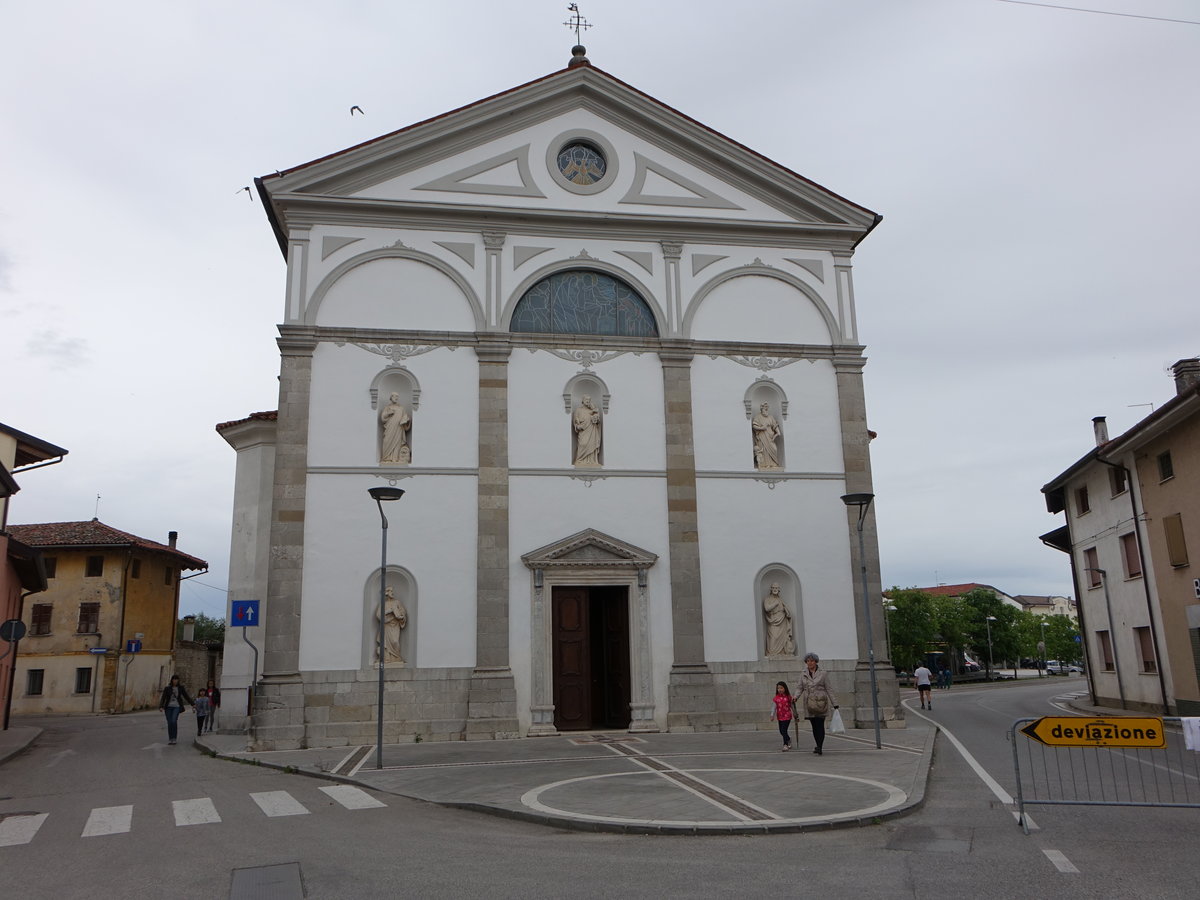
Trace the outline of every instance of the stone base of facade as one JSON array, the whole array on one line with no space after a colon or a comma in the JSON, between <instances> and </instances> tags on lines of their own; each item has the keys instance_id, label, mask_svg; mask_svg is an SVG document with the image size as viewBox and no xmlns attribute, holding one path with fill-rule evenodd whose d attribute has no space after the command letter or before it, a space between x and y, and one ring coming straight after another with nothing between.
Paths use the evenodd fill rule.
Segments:
<instances>
[{"instance_id":1,"label":"stone base of facade","mask_svg":"<svg viewBox=\"0 0 1200 900\"><path fill-rule=\"evenodd\" d=\"M511 670L460 668L391 668L384 671L384 742L388 744L409 742L508 739L522 736L516 714L516 693ZM375 744L377 732L378 671L364 670L311 672L267 677L259 684L249 731L248 749L255 751ZM682 733L773 730L770 713L776 682L783 680L794 692L804 665L799 659L774 659L745 662L720 662L672 670L668 694L667 730ZM832 660L821 664L829 671L833 690L849 727L873 728L868 669L852 660ZM876 668L882 728L904 727L903 708L899 706L897 681L890 667ZM552 721L552 707L546 707L525 734L532 737L559 734ZM652 733L662 730L646 709L635 710L629 729L630 733ZM234 722L222 721L223 732Z\"/></svg>"},{"instance_id":2,"label":"stone base of facade","mask_svg":"<svg viewBox=\"0 0 1200 900\"><path fill-rule=\"evenodd\" d=\"M306 672L293 676L266 678L259 684L248 744L251 750L277 750L374 744L377 738L378 669ZM384 744L432 740L462 740L468 737L468 709L474 670L470 668L390 668L384 671Z\"/></svg>"},{"instance_id":3,"label":"stone base of facade","mask_svg":"<svg viewBox=\"0 0 1200 900\"><path fill-rule=\"evenodd\" d=\"M516 711L516 693L513 675L510 669L505 668L476 668L471 673L465 733L465 740L480 740L516 738L521 736Z\"/></svg>"}]
</instances>

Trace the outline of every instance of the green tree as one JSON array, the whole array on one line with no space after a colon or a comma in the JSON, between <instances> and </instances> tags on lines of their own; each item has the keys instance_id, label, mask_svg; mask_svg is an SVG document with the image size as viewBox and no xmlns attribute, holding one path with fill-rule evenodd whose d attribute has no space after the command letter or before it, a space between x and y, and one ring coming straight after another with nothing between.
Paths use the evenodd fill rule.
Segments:
<instances>
[{"instance_id":1,"label":"green tree","mask_svg":"<svg viewBox=\"0 0 1200 900\"><path fill-rule=\"evenodd\" d=\"M201 613L194 615L194 642L218 644L224 642L225 622L224 618L216 618ZM184 622L181 618L177 623L177 639L182 640Z\"/></svg>"},{"instance_id":2,"label":"green tree","mask_svg":"<svg viewBox=\"0 0 1200 900\"><path fill-rule=\"evenodd\" d=\"M1079 633L1077 627L1067 616L1057 615L1044 616L1047 626L1045 630L1046 638L1047 658L1054 659L1067 663L1071 663L1080 659L1082 655L1081 647L1077 639Z\"/></svg>"},{"instance_id":3,"label":"green tree","mask_svg":"<svg viewBox=\"0 0 1200 900\"><path fill-rule=\"evenodd\" d=\"M957 670L959 657L962 650L972 646L971 632L977 615L975 608L962 597L935 596L933 600L936 629L947 655L947 661L953 671Z\"/></svg>"},{"instance_id":4,"label":"green tree","mask_svg":"<svg viewBox=\"0 0 1200 900\"><path fill-rule=\"evenodd\" d=\"M897 669L911 671L936 641L937 633L934 614L934 598L927 593L914 589L900 589L894 586L888 593L886 604L887 623L893 664Z\"/></svg>"}]
</instances>

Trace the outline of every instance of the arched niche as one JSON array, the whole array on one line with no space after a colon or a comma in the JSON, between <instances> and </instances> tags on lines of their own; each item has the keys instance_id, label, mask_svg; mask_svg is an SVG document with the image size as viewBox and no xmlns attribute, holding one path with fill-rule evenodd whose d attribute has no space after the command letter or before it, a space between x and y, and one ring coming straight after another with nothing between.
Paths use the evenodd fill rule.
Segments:
<instances>
[{"instance_id":1,"label":"arched niche","mask_svg":"<svg viewBox=\"0 0 1200 900\"><path fill-rule=\"evenodd\" d=\"M758 658L800 658L805 651L805 637L803 625L803 610L800 579L790 567L781 563L769 563L758 572L754 580L754 609L757 625ZM779 584L780 599L790 618L793 646L791 652L767 656L767 645L768 630L766 614L766 601L774 584Z\"/></svg>"},{"instance_id":2,"label":"arched niche","mask_svg":"<svg viewBox=\"0 0 1200 900\"><path fill-rule=\"evenodd\" d=\"M766 403L768 413L775 421L779 428L779 432L774 441L779 470L787 468L786 450L786 430L783 426L788 414L789 403L786 394L780 386L767 376L762 376L750 385L744 393L744 406L746 418L750 424L749 433L749 459L751 468L764 471L770 471L758 465L755 420L761 415L762 407Z\"/></svg>"},{"instance_id":3,"label":"arched niche","mask_svg":"<svg viewBox=\"0 0 1200 900\"><path fill-rule=\"evenodd\" d=\"M540 333L580 334L621 337L656 337L662 332L664 315L648 290L627 272L586 255L586 264L577 258L544 267L522 282L505 309L502 319L509 331Z\"/></svg>"},{"instance_id":4,"label":"arched niche","mask_svg":"<svg viewBox=\"0 0 1200 900\"><path fill-rule=\"evenodd\" d=\"M405 463L394 460L383 462L383 447L384 429L381 417L384 410L390 404L392 395L396 395L398 403L404 408L409 420L406 430L405 438L410 454L414 452L413 442L415 431L416 412L420 405L421 388L416 376L406 368L401 366L390 366L378 373L372 381L369 390L371 408L374 412L375 458L382 465L400 465Z\"/></svg>"},{"instance_id":5,"label":"arched niche","mask_svg":"<svg viewBox=\"0 0 1200 900\"><path fill-rule=\"evenodd\" d=\"M724 340L775 341L780 331L793 335L788 342L807 344L842 344L841 331L836 319L825 302L811 286L790 273L759 263L737 267L715 275L696 291L683 317L682 328L684 336L690 339L713 337ZM722 299L731 322L723 324L719 335L703 333L706 329L697 327L697 317L711 299L721 309ZM773 295L781 293L782 286L793 288L787 304L790 313L786 321L756 307L756 298L762 293ZM731 332L732 322L744 323L748 330L744 333ZM724 288L733 280L738 280L736 287ZM762 291L755 291L757 283L762 283Z\"/></svg>"},{"instance_id":6,"label":"arched niche","mask_svg":"<svg viewBox=\"0 0 1200 900\"><path fill-rule=\"evenodd\" d=\"M399 644L403 663L388 660L387 667L417 667L418 592L415 577L404 567L388 565L384 589L391 588L394 596L402 605L406 614L406 626L400 630ZM377 627L381 596L380 573L377 567L368 578L364 587L363 604L362 655L362 669L375 669L378 652L379 635Z\"/></svg>"},{"instance_id":7,"label":"arched niche","mask_svg":"<svg viewBox=\"0 0 1200 900\"><path fill-rule=\"evenodd\" d=\"M469 315L474 324L474 330L481 331L485 329L484 317L480 300L468 281L448 263L434 256L409 248L398 241L394 245L364 252L339 264L325 276L313 291L304 310L303 320L305 324L316 326L321 308L326 298L342 279L353 272L362 272L362 268L382 260L410 261L427 266L449 279L461 294L463 301L469 308ZM450 322L434 330L469 330L461 327L450 327ZM380 327L378 322L363 324L373 327ZM393 283L397 283L395 277L389 277Z\"/></svg>"},{"instance_id":8,"label":"arched niche","mask_svg":"<svg viewBox=\"0 0 1200 900\"><path fill-rule=\"evenodd\" d=\"M604 381L592 371L584 371L573 376L564 387L563 394L564 409L568 416L569 444L570 452L569 459L572 465L603 465L604 457L604 419L608 412L610 403L610 393ZM598 455L594 464L578 463L580 431L576 428L576 411L584 408L584 398L588 398L600 420L598 424L600 440ZM581 411L580 415L587 415Z\"/></svg>"}]
</instances>

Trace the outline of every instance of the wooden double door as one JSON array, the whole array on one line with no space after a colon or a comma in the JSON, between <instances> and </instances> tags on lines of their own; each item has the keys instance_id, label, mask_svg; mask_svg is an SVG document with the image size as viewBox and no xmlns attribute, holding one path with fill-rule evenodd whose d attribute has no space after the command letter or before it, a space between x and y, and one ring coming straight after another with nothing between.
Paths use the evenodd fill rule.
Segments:
<instances>
[{"instance_id":1,"label":"wooden double door","mask_svg":"<svg viewBox=\"0 0 1200 900\"><path fill-rule=\"evenodd\" d=\"M628 588L623 586L557 587L552 588L553 679L554 725L560 731L628 728L631 718L629 623Z\"/></svg>"}]
</instances>

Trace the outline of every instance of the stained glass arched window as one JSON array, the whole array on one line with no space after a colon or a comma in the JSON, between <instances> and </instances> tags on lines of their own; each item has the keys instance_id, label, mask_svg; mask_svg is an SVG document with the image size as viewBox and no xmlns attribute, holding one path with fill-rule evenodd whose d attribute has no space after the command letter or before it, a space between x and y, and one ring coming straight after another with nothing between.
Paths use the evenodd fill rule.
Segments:
<instances>
[{"instance_id":1,"label":"stained glass arched window","mask_svg":"<svg viewBox=\"0 0 1200 900\"><path fill-rule=\"evenodd\" d=\"M510 331L565 334L584 334L641 337L656 337L658 333L653 313L642 297L625 282L601 272L592 270L573 270L554 274L534 284L519 300L513 314Z\"/></svg>"}]
</instances>

